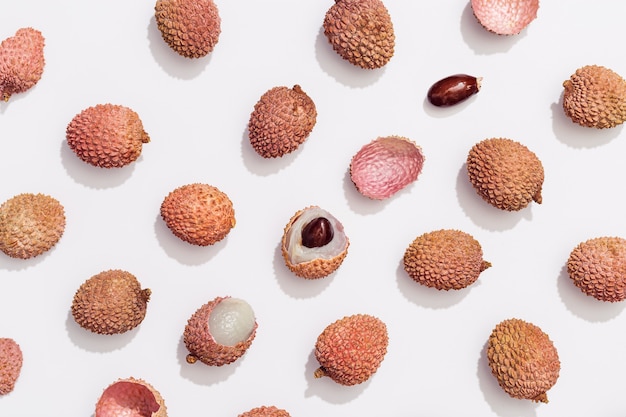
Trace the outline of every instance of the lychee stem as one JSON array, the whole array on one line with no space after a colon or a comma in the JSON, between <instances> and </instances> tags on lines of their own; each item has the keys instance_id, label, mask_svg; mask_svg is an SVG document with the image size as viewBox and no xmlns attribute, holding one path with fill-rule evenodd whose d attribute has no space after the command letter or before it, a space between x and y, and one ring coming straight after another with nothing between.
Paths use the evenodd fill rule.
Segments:
<instances>
[{"instance_id":1,"label":"lychee stem","mask_svg":"<svg viewBox=\"0 0 626 417\"><path fill-rule=\"evenodd\" d=\"M315 378L320 378L328 375L323 367L319 367L319 368L315 370L314 375Z\"/></svg>"}]
</instances>

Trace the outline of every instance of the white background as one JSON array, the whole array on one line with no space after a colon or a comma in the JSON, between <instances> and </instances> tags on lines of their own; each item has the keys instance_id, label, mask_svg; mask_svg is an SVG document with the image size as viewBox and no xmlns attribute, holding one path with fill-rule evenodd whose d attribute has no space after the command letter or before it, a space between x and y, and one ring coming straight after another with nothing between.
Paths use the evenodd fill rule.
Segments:
<instances>
[{"instance_id":1,"label":"white background","mask_svg":"<svg viewBox=\"0 0 626 417\"><path fill-rule=\"evenodd\" d=\"M331 50L320 27L332 0L217 1L222 20L220 41L211 55L198 61L180 57L164 43L154 21L154 2L113 0L104 2L23 0L12 2L0 12L0 39L12 36L19 27L32 26L44 33L46 64L43 77L33 89L0 104L0 201L26 191L55 196L66 208L67 228L56 248L30 261L0 257L0 337L12 337L23 347L24 368L13 393L0 398L0 416L92 416L101 391L116 379L132 376L147 380L163 394L170 416L235 416L259 405L275 405L295 416L607 416L624 416L625 330L624 304L599 302L573 287L564 269L569 252L581 241L604 235L626 236L624 193L626 142L622 126L609 130L583 129L564 116L561 107L562 82L580 66L598 63L626 75L623 47L625 3L608 0L542 1L537 19L518 36L502 37L488 33L475 21L468 1L386 1L397 35L395 55L384 69L368 71L350 65ZM491 376L485 357L485 342L496 323L513 316L535 323L551 336L562 360L561 374L545 405L509 398ZM508 137L525 144L541 158L545 169L543 202L514 213L500 211L481 201L467 181L464 163L470 146L487 137ZM340 317L357 313L374 314L387 323L390 339L388 353L378 372L363 385L343 387L326 378L314 379L314 342L323 328ZM122 169L103 170L81 162L65 143L65 127L83 108L107 102L129 106L139 114L151 139L137 162ZM256 338L245 356L231 365L218 368L186 364L182 333L188 317L205 302L223 294L243 298L253 306L259 326ZM472 234L482 245L485 259L493 264L470 288L454 292L438 292L412 282L401 267L404 250L417 235L440 228L456 228ZM138 328L121 336L94 335L76 325L69 310L74 292L84 280L105 269L126 269L153 291L146 318ZM264 160L251 149L245 128L256 100L272 86L300 84L316 103L319 118L310 138L294 153L277 160ZM340 270L323 280L305 281L294 276L285 268L279 249L283 228L295 211L313 204L328 210L343 223L352 246ZM422 147L427 160L418 181L387 201L370 201L357 192L346 174L351 157L361 146L379 136L392 134L409 137ZM158 215L162 199L174 188L192 182L207 182L227 193L235 205L237 224L225 240L211 247L194 247L173 237ZM425 102L427 88L439 78L461 72L483 77L483 87L477 95L455 108L437 109Z\"/></svg>"}]
</instances>

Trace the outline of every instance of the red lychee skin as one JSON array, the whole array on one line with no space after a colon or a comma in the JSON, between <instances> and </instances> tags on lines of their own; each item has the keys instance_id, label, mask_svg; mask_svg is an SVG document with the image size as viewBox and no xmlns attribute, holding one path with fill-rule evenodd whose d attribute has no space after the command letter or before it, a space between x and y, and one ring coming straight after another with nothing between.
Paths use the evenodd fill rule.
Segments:
<instances>
[{"instance_id":1,"label":"red lychee skin","mask_svg":"<svg viewBox=\"0 0 626 417\"><path fill-rule=\"evenodd\" d=\"M167 410L163 399L160 394L152 385L141 379L131 377L129 378L121 379L113 383L106 388L99 399L96 405L95 417L167 417Z\"/></svg>"},{"instance_id":2,"label":"red lychee skin","mask_svg":"<svg viewBox=\"0 0 626 417\"><path fill-rule=\"evenodd\" d=\"M4 40L0 44L0 100L8 101L12 94L25 92L31 88L41 79L45 63L43 51L45 42L41 32L33 28L27 27L18 30L15 35Z\"/></svg>"},{"instance_id":3,"label":"red lychee skin","mask_svg":"<svg viewBox=\"0 0 626 417\"><path fill-rule=\"evenodd\" d=\"M499 35L514 35L519 33L531 23L537 16L537 11L539 7L539 0L471 0L471 4L474 15L482 26L489 31Z\"/></svg>"},{"instance_id":4,"label":"red lychee skin","mask_svg":"<svg viewBox=\"0 0 626 417\"><path fill-rule=\"evenodd\" d=\"M290 417L290 414L286 410L277 408L276 406L261 406L252 409L239 415L238 417Z\"/></svg>"},{"instance_id":5,"label":"red lychee skin","mask_svg":"<svg viewBox=\"0 0 626 417\"><path fill-rule=\"evenodd\" d=\"M21 371L23 360L22 352L19 345L12 338L0 338L0 395L4 395L10 393L14 388Z\"/></svg>"}]
</instances>

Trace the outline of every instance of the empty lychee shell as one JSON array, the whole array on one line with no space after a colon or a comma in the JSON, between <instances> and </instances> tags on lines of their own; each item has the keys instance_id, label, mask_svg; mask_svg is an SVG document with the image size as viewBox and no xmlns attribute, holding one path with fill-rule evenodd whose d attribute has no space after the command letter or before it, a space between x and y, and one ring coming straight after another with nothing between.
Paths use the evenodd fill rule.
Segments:
<instances>
[{"instance_id":1,"label":"empty lychee shell","mask_svg":"<svg viewBox=\"0 0 626 417\"><path fill-rule=\"evenodd\" d=\"M129 378L121 379L113 383L106 388L99 399L96 405L95 417L167 417L167 410L163 399L160 394L152 385L141 379Z\"/></svg>"},{"instance_id":2,"label":"empty lychee shell","mask_svg":"<svg viewBox=\"0 0 626 417\"><path fill-rule=\"evenodd\" d=\"M350 165L350 172L351 180L361 194L372 199L382 200L390 197L417 179L422 169L425 158L420 147L408 138L397 136L378 137L364 146L353 156Z\"/></svg>"},{"instance_id":3,"label":"empty lychee shell","mask_svg":"<svg viewBox=\"0 0 626 417\"><path fill-rule=\"evenodd\" d=\"M283 257L288 268L299 277L310 279L324 278L339 268L348 253L349 240L345 233L343 226L333 215L317 206L310 206L295 213L284 228L281 249Z\"/></svg>"},{"instance_id":4,"label":"empty lychee shell","mask_svg":"<svg viewBox=\"0 0 626 417\"><path fill-rule=\"evenodd\" d=\"M512 35L517 34L530 24L537 16L537 12L539 7L539 0L471 0L471 5L474 15L482 26L489 31L501 35Z\"/></svg>"},{"instance_id":5,"label":"empty lychee shell","mask_svg":"<svg viewBox=\"0 0 626 417\"><path fill-rule=\"evenodd\" d=\"M237 298L227 297L218 297L200 307L189 319L184 331L183 340L189 352L186 358L187 363L194 363L198 360L209 366L220 366L234 362L244 354L250 346L256 334L257 325L253 310L246 301Z\"/></svg>"},{"instance_id":6,"label":"empty lychee shell","mask_svg":"<svg viewBox=\"0 0 626 417\"><path fill-rule=\"evenodd\" d=\"M0 395L4 395L10 393L14 388L17 380L21 372L23 361L23 355L20 347L16 341L10 338L0 338Z\"/></svg>"}]
</instances>

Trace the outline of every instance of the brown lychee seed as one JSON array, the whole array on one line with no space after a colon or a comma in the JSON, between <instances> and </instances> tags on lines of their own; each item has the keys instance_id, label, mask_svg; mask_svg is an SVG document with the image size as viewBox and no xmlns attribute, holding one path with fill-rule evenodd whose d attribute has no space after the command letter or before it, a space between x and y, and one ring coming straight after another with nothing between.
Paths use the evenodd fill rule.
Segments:
<instances>
[{"instance_id":1,"label":"brown lychee seed","mask_svg":"<svg viewBox=\"0 0 626 417\"><path fill-rule=\"evenodd\" d=\"M476 191L486 202L499 209L509 211L518 211L526 207L533 201L539 204L543 201L541 193L544 179L544 171L543 166L537 155L528 149L525 145L507 138L490 138L477 143L470 149L467 159L467 172L471 183Z\"/></svg>"},{"instance_id":2,"label":"brown lychee seed","mask_svg":"<svg viewBox=\"0 0 626 417\"><path fill-rule=\"evenodd\" d=\"M484 260L481 245L474 237L464 231L449 229L443 229L422 234L413 240L405 251L403 261L405 271L414 280L423 285L441 290L457 290L465 288L474 283L482 272L491 266L491 263Z\"/></svg>"},{"instance_id":3,"label":"brown lychee seed","mask_svg":"<svg viewBox=\"0 0 626 417\"><path fill-rule=\"evenodd\" d=\"M423 166L425 158L421 148L409 139L401 136L387 136L378 138L363 146L351 159L349 170L351 180L359 192L370 199L381 200L387 199L417 180Z\"/></svg>"},{"instance_id":4,"label":"brown lychee seed","mask_svg":"<svg viewBox=\"0 0 626 417\"><path fill-rule=\"evenodd\" d=\"M291 88L281 86L272 88L263 94L255 105L248 124L248 136L253 149L264 158L272 158L281 157L294 151L309 137L316 123L317 113L315 103L302 89L298 84Z\"/></svg>"},{"instance_id":5,"label":"brown lychee seed","mask_svg":"<svg viewBox=\"0 0 626 417\"><path fill-rule=\"evenodd\" d=\"M162 202L160 210L161 217L174 235L180 239L193 245L202 246L212 245L224 239L236 223L233 203L226 194L214 186L200 183L194 183L179 187L169 193Z\"/></svg>"},{"instance_id":6,"label":"brown lychee seed","mask_svg":"<svg viewBox=\"0 0 626 417\"><path fill-rule=\"evenodd\" d=\"M0 395L5 395L13 391L21 372L23 361L23 355L19 344L14 340L10 338L0 338Z\"/></svg>"},{"instance_id":7,"label":"brown lychee seed","mask_svg":"<svg viewBox=\"0 0 626 417\"><path fill-rule=\"evenodd\" d=\"M74 320L82 327L94 333L108 335L124 333L136 327L144 320L147 309L147 304L151 295L151 289L142 289L141 285L135 276L129 272L121 270L108 270L99 273L86 280L78 289L73 298L71 309Z\"/></svg>"},{"instance_id":8,"label":"brown lychee seed","mask_svg":"<svg viewBox=\"0 0 626 417\"><path fill-rule=\"evenodd\" d=\"M601 301L614 302L619 302L626 299L626 239L619 237L598 237L581 242L571 251L567 263L567 272L574 284L584 293Z\"/></svg>"},{"instance_id":9,"label":"brown lychee seed","mask_svg":"<svg viewBox=\"0 0 626 417\"><path fill-rule=\"evenodd\" d=\"M367 314L358 314L344 317L327 326L318 337L315 346L315 356L320 365L313 374L317 378L327 376L341 385L351 386L365 382L378 370L387 352L389 338L385 323L378 318Z\"/></svg>"},{"instance_id":10,"label":"brown lychee seed","mask_svg":"<svg viewBox=\"0 0 626 417\"><path fill-rule=\"evenodd\" d=\"M158 391L150 384L142 379L130 377L128 378L120 379L108 386L101 395L96 404L95 413L95 417L118 417L122 416L135 417L167 417L167 409L164 400Z\"/></svg>"},{"instance_id":11,"label":"brown lychee seed","mask_svg":"<svg viewBox=\"0 0 626 417\"><path fill-rule=\"evenodd\" d=\"M42 194L23 193L10 198L0 206L0 250L12 258L27 259L35 257L49 250L56 245L64 233L66 221L64 208L59 201L50 196Z\"/></svg>"},{"instance_id":12,"label":"brown lychee seed","mask_svg":"<svg viewBox=\"0 0 626 417\"><path fill-rule=\"evenodd\" d=\"M142 144L150 142L149 136L144 130L143 125L137 113L128 107L106 103L108 104L100 104L84 109L71 120L66 129L66 137L68 145L81 160L93 166L105 168L116 168L123 167L137 160L142 152Z\"/></svg>"},{"instance_id":13,"label":"brown lychee seed","mask_svg":"<svg viewBox=\"0 0 626 417\"><path fill-rule=\"evenodd\" d=\"M185 345L189 352L186 358L187 363L194 363L198 360L209 366L222 366L233 362L242 357L251 345L256 335L257 323L251 306L244 300L227 296L225 297L217 297L200 307L189 319L184 331L183 337Z\"/></svg>"},{"instance_id":14,"label":"brown lychee seed","mask_svg":"<svg viewBox=\"0 0 626 417\"><path fill-rule=\"evenodd\" d=\"M548 403L547 392L557 381L560 371L560 362L557 350L547 334L534 324L513 318L500 322L492 331L487 344L487 359L492 372L501 388L511 397L519 399L526 399L536 402Z\"/></svg>"},{"instance_id":15,"label":"brown lychee seed","mask_svg":"<svg viewBox=\"0 0 626 417\"><path fill-rule=\"evenodd\" d=\"M323 24L324 33L335 52L353 65L366 69L373 69L380 68L387 64L394 55L395 41L395 33L390 14L381 0L336 0L334 4L326 12Z\"/></svg>"},{"instance_id":16,"label":"brown lychee seed","mask_svg":"<svg viewBox=\"0 0 626 417\"><path fill-rule=\"evenodd\" d=\"M261 406L252 409L246 412L240 414L238 417L290 417L290 414L286 410L278 408L275 406Z\"/></svg>"},{"instance_id":17,"label":"brown lychee seed","mask_svg":"<svg viewBox=\"0 0 626 417\"><path fill-rule=\"evenodd\" d=\"M281 251L287 267L297 276L308 279L324 278L338 269L343 262L348 252L349 240L345 233L342 223L327 211L317 206L310 206L296 212L291 218L284 229L281 246Z\"/></svg>"},{"instance_id":18,"label":"brown lychee seed","mask_svg":"<svg viewBox=\"0 0 626 417\"><path fill-rule=\"evenodd\" d=\"M532 21L536 19L539 6L539 0L471 0L471 5L474 15L482 26L489 31L499 35L514 35L519 33L529 25Z\"/></svg>"},{"instance_id":19,"label":"brown lychee seed","mask_svg":"<svg viewBox=\"0 0 626 417\"><path fill-rule=\"evenodd\" d=\"M455 74L439 80L430 87L427 93L427 100L433 105L439 107L446 107L453 106L466 100L479 92L481 87L482 77L477 77L465 74Z\"/></svg>"},{"instance_id":20,"label":"brown lychee seed","mask_svg":"<svg viewBox=\"0 0 626 417\"><path fill-rule=\"evenodd\" d=\"M157 27L161 33L163 39L170 48L180 55L186 58L201 58L212 52L218 42L221 31L221 20L218 9L213 0L157 0L155 6L155 16Z\"/></svg>"},{"instance_id":21,"label":"brown lychee seed","mask_svg":"<svg viewBox=\"0 0 626 417\"><path fill-rule=\"evenodd\" d=\"M614 71L605 67L596 65L588 65L578 69L571 75L569 79L563 82L563 108L566 115L574 122L582 126L600 129L614 127L623 123L626 119L626 80Z\"/></svg>"},{"instance_id":22,"label":"brown lychee seed","mask_svg":"<svg viewBox=\"0 0 626 417\"><path fill-rule=\"evenodd\" d=\"M22 93L28 90L38 83L42 76L45 64L44 51L45 40L41 32L30 27L18 29L14 36L4 39L0 44L0 99L6 102L13 94Z\"/></svg>"}]
</instances>

